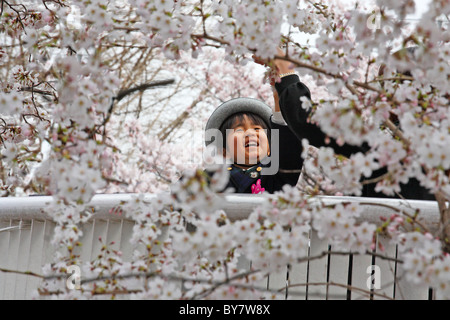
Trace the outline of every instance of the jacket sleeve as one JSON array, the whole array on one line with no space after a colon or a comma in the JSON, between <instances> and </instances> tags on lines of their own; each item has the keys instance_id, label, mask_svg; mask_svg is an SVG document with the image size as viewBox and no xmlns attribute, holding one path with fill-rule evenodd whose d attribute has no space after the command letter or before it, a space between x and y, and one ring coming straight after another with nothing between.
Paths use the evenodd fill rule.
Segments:
<instances>
[{"instance_id":1,"label":"jacket sleeve","mask_svg":"<svg viewBox=\"0 0 450 320\"><path fill-rule=\"evenodd\" d=\"M272 121L271 123L272 129L272 137L275 133L275 129L277 131L278 139L272 139L274 144L275 143L279 145L277 146L279 157L279 165L280 169L288 170L292 170L301 169L303 161L301 157L302 150L302 146L300 141L294 133L290 130L288 126L284 125L278 124Z\"/></svg>"},{"instance_id":2,"label":"jacket sleeve","mask_svg":"<svg viewBox=\"0 0 450 320\"><path fill-rule=\"evenodd\" d=\"M310 112L302 108L300 98L305 97L311 100L311 95L309 90L299 79L298 75L289 75L281 79L281 82L275 83L275 87L278 93L280 109L284 119L288 126L300 141L306 138L310 144L318 148L322 146L327 146L333 148L335 153L348 157L352 154L360 151L364 151L364 147L354 146L348 144L338 145L335 140L331 137L327 139L327 135L322 131L318 125L309 122L308 119ZM325 143L328 139L329 143Z\"/></svg>"},{"instance_id":3,"label":"jacket sleeve","mask_svg":"<svg viewBox=\"0 0 450 320\"><path fill-rule=\"evenodd\" d=\"M301 143L293 132L289 128L287 125L282 125L271 121L272 141L271 150L273 151L271 165L278 163L277 174L276 173L278 186L274 188L281 189L284 184L295 185L299 178L303 164L303 159L301 158L302 148ZM273 134L277 134L278 137L275 139ZM273 157L278 157L274 162Z\"/></svg>"}]
</instances>

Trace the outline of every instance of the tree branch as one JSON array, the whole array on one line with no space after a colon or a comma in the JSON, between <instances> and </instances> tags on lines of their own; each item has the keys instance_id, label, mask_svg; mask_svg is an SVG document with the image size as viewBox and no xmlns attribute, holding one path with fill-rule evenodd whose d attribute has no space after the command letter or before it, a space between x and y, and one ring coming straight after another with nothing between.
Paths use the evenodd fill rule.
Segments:
<instances>
[{"instance_id":1,"label":"tree branch","mask_svg":"<svg viewBox=\"0 0 450 320\"><path fill-rule=\"evenodd\" d=\"M171 79L156 81L136 86L128 89L122 90L120 91L114 99L116 101L120 101L128 95L129 95L137 91L144 91L151 88L159 86L164 86L169 85L175 82L175 79Z\"/></svg>"},{"instance_id":2,"label":"tree branch","mask_svg":"<svg viewBox=\"0 0 450 320\"><path fill-rule=\"evenodd\" d=\"M169 85L175 82L175 79L171 79L156 81L140 85L128 89L120 90L116 97L113 98L111 104L109 108L106 116L102 124L100 125L104 127L103 132L103 136L107 135L106 134L106 125L109 121L113 112L114 105L115 101L120 101L127 96L137 91L144 91L148 89L160 86L164 86Z\"/></svg>"}]
</instances>

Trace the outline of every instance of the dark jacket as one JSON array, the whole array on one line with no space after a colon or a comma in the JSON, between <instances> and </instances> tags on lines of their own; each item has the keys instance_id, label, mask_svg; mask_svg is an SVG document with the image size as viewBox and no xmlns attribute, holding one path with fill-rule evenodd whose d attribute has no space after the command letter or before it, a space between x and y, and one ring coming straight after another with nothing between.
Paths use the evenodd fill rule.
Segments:
<instances>
[{"instance_id":1,"label":"dark jacket","mask_svg":"<svg viewBox=\"0 0 450 320\"><path fill-rule=\"evenodd\" d=\"M305 93L305 87L299 80L298 75L291 75L283 78L281 82L275 84L279 97L280 108L283 116L289 127L300 141L304 138L308 139L310 144L315 147L327 146L333 148L335 153L348 157L358 152L364 153L370 149L366 143L361 146L355 146L348 144L338 145L334 139L330 138L326 139L327 135L315 124L308 123L309 112L303 109L298 101ZM362 192L362 196L368 197L391 198L399 198L425 200L435 200L434 196L425 188L421 186L417 179L412 178L405 184L401 184L400 196L388 196L375 190L376 183L368 184L364 184ZM382 175L387 172L387 167L375 171L369 179L373 179ZM326 143L327 139L330 143Z\"/></svg>"},{"instance_id":2,"label":"dark jacket","mask_svg":"<svg viewBox=\"0 0 450 320\"><path fill-rule=\"evenodd\" d=\"M280 110L287 126L279 125L271 121L271 129L279 129L279 171L273 175L260 175L258 169L265 166L260 164L245 171L234 166L230 166L230 180L226 188L233 188L236 193L252 193L251 186L261 179L261 185L266 192L273 193L282 189L283 185L288 184L293 186L297 184L303 164L301 139L307 138L311 146L318 148L325 146L333 148L335 153L348 157L358 152L365 152L369 150L368 145L356 146L348 144L338 145L334 139L329 137L316 125L308 121L310 112L302 108L300 98L304 97L311 98L310 91L299 79L297 75L284 76L275 86L279 97ZM433 196L425 188L421 187L416 179L410 179L407 185L403 185L400 193L403 198L410 199L434 200ZM362 196L369 197L392 198L375 191L375 183L363 185ZM381 168L373 173L372 179L385 173L387 168Z\"/></svg>"}]
</instances>

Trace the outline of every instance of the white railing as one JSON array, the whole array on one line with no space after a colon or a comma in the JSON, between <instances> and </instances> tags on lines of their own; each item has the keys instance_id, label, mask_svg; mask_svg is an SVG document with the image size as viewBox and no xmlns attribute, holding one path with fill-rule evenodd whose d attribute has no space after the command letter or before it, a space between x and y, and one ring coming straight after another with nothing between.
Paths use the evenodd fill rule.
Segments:
<instances>
[{"instance_id":1,"label":"white railing","mask_svg":"<svg viewBox=\"0 0 450 320\"><path fill-rule=\"evenodd\" d=\"M287 266L284 272L269 275L262 285L273 290L284 289L287 298L302 299L381 299L389 298L400 299L428 299L433 296L431 290L412 288L404 279L394 259L386 259L385 257L396 258L396 247L389 244L387 240L381 237L376 240L383 243L386 248L385 252L368 255L349 255L333 254L332 249L326 241L320 240L314 232L311 235L308 256L315 258L299 264ZM30 299L40 282L39 278L15 272L4 272L10 270L41 274L43 265L51 260L54 251L51 244L55 224L43 210L52 199L51 197L33 196L34 197L0 198L0 268L5 271L0 272L0 299ZM114 241L114 248L122 251L125 260L130 258L133 248L129 240L132 234L133 221L110 214L110 209L116 206L123 200L132 199L130 194L96 195L92 202L95 212L89 223L83 225L82 249L80 253L82 261L89 261L96 257L101 247L99 236L107 243ZM399 200L350 197L321 197L322 201L333 203L347 201L357 201L366 207L360 221L379 223L382 216L388 217L393 213L389 206L400 206L420 209L421 222L433 231L437 229L439 222L437 203L433 201L403 201ZM231 220L245 218L263 199L257 195L227 195L225 209ZM380 268L381 288L373 291L352 289L355 288L367 288L367 282L370 277L367 268L374 265ZM250 261L242 261L242 265L250 265Z\"/></svg>"}]
</instances>

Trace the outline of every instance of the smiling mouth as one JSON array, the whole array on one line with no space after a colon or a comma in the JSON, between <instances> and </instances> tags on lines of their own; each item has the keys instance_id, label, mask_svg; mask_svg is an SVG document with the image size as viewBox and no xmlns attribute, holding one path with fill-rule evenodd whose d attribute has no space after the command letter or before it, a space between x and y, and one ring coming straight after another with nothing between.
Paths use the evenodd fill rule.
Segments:
<instances>
[{"instance_id":1,"label":"smiling mouth","mask_svg":"<svg viewBox=\"0 0 450 320\"><path fill-rule=\"evenodd\" d=\"M245 144L246 149L247 148L250 147L257 147L260 145L256 142L249 142Z\"/></svg>"}]
</instances>

